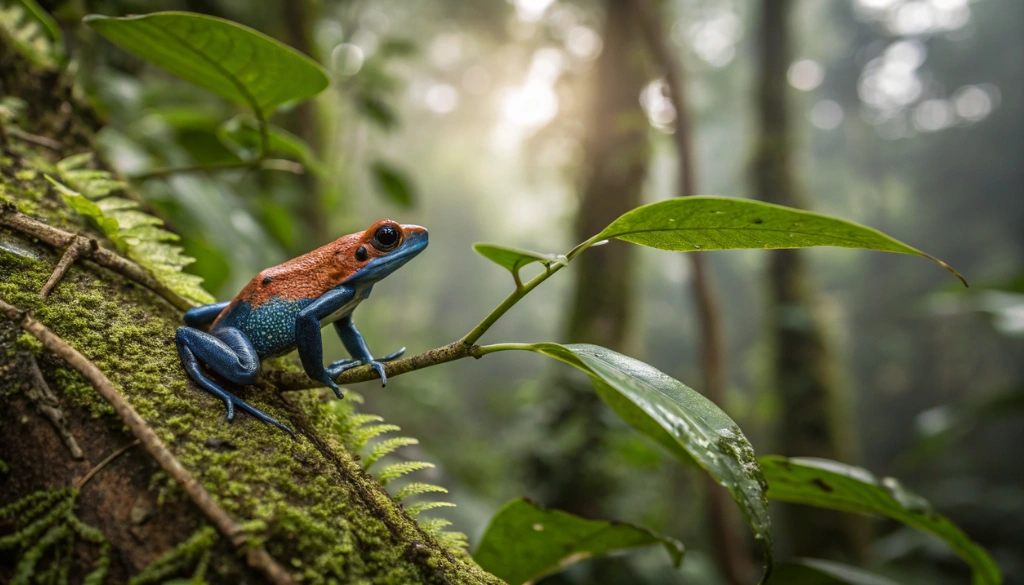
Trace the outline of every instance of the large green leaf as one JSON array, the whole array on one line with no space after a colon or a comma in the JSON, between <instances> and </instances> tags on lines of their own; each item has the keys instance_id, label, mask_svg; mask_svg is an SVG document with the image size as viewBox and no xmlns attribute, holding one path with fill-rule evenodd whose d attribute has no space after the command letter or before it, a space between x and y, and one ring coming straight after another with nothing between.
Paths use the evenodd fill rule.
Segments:
<instances>
[{"instance_id":1,"label":"large green leaf","mask_svg":"<svg viewBox=\"0 0 1024 585\"><path fill-rule=\"evenodd\" d=\"M657 544L663 545L677 567L682 561L684 550L682 543L642 527L620 522L588 520L565 512L545 509L526 499L516 499L505 505L492 519L473 557L482 568L512 585L519 585L559 571L582 560L603 555L613 551Z\"/></svg>"},{"instance_id":2,"label":"large green leaf","mask_svg":"<svg viewBox=\"0 0 1024 585\"><path fill-rule=\"evenodd\" d=\"M770 574L773 564L773 551L765 480L751 445L733 420L707 398L678 381L647 364L602 347L586 344L561 345L552 343L520 344L510 348L534 351L571 365L588 374L599 396L630 425L664 445L683 460L695 462L731 494L764 550L766 565L765 578Z\"/></svg>"},{"instance_id":3,"label":"large green leaf","mask_svg":"<svg viewBox=\"0 0 1024 585\"><path fill-rule=\"evenodd\" d=\"M323 69L309 57L253 29L219 18L184 12L159 12L146 15L117 18L98 15L87 16L83 21L114 43L184 79L208 89L234 102L248 105L261 115L286 102L302 100L314 96L328 86L329 80Z\"/></svg>"},{"instance_id":4,"label":"large green leaf","mask_svg":"<svg viewBox=\"0 0 1024 585\"><path fill-rule=\"evenodd\" d=\"M562 255L546 254L523 249L485 243L475 243L472 249L482 256L503 267L510 271L518 281L518 273L521 268L530 264L537 262L547 265L554 263L566 263L566 257Z\"/></svg>"},{"instance_id":5,"label":"large green leaf","mask_svg":"<svg viewBox=\"0 0 1024 585\"><path fill-rule=\"evenodd\" d=\"M871 228L819 214L751 200L706 196L671 199L639 207L619 217L590 241L614 238L646 246L673 251L723 250L728 249L780 249L828 246L865 249L922 256L937 262L966 283L958 273L942 261Z\"/></svg>"},{"instance_id":6,"label":"large green leaf","mask_svg":"<svg viewBox=\"0 0 1024 585\"><path fill-rule=\"evenodd\" d=\"M899 585L887 578L844 564L818 559L797 559L789 562L779 564L773 576L773 583L778 583L782 585Z\"/></svg>"},{"instance_id":7,"label":"large green leaf","mask_svg":"<svg viewBox=\"0 0 1024 585\"><path fill-rule=\"evenodd\" d=\"M1002 576L996 564L984 549L975 543L948 519L934 512L927 501L906 489L893 478L878 479L867 470L824 459L767 456L759 459L770 487L767 496L777 500L850 512L886 516L933 535L943 540L973 568L973 585L997 585L1002 583Z\"/></svg>"}]
</instances>

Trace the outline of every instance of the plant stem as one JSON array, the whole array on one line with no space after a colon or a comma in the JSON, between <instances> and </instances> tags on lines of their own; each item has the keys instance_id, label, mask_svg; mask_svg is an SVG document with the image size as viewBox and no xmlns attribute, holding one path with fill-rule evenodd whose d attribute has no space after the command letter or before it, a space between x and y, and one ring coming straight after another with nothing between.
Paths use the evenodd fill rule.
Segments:
<instances>
[{"instance_id":1,"label":"plant stem","mask_svg":"<svg viewBox=\"0 0 1024 585\"><path fill-rule=\"evenodd\" d=\"M255 169L280 170L300 174L304 171L304 167L299 163L285 159L265 159L262 154L256 160L246 161L236 161L221 163L187 166L183 167L158 169L128 177L132 180L141 181L173 175L238 169Z\"/></svg>"}]
</instances>

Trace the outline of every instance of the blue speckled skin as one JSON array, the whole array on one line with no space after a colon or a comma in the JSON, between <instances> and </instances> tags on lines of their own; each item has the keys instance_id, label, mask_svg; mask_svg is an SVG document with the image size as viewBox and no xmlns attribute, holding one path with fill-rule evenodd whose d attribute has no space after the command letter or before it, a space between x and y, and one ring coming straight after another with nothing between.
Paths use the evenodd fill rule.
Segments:
<instances>
[{"instance_id":1,"label":"blue speckled skin","mask_svg":"<svg viewBox=\"0 0 1024 585\"><path fill-rule=\"evenodd\" d=\"M198 385L225 402L228 421L232 420L236 407L293 435L291 429L233 395L203 372L202 364L219 376L239 385L256 383L262 359L286 354L296 348L306 374L312 379L333 389L339 399L343 396L333 379L348 369L369 364L387 384L383 363L401 356L404 349L378 359L373 358L351 317L357 305L368 297L374 285L410 260L428 245L427 231L417 226L404 226L382 219L363 234L353 234L289 263L260 273L234 301L202 306L184 314L185 327L177 329L176 344L185 370ZM331 323L353 359L335 361L326 368L323 364L321 329ZM373 234L383 223L401 230L402 238L395 249L373 249L368 255L366 242L375 242ZM294 296L310 290L324 290L315 297ZM305 286L306 274L317 286ZM199 328L210 325L209 333Z\"/></svg>"}]
</instances>

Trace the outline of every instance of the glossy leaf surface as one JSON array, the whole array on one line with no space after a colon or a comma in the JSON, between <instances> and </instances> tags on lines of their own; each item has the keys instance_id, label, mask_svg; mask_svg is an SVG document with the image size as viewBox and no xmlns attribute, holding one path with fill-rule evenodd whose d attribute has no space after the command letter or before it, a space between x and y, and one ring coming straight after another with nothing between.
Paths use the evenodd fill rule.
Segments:
<instances>
[{"instance_id":1,"label":"glossy leaf surface","mask_svg":"<svg viewBox=\"0 0 1024 585\"><path fill-rule=\"evenodd\" d=\"M562 345L551 343L525 344L522 349L538 352L573 366L588 374L599 396L630 425L669 448L684 460L695 462L731 494L764 550L766 563L766 576L772 571L773 553L765 480L752 447L735 422L712 402L694 390L645 363L602 347L585 344Z\"/></svg>"},{"instance_id":2,"label":"glossy leaf surface","mask_svg":"<svg viewBox=\"0 0 1024 585\"><path fill-rule=\"evenodd\" d=\"M1002 583L1002 576L996 564L984 549L974 542L948 519L934 512L927 501L905 488L893 478L879 479L865 469L823 459L768 456L759 459L770 487L768 494L771 499L849 512L885 516L933 535L943 540L973 568L973 585L997 585Z\"/></svg>"},{"instance_id":3,"label":"glossy leaf surface","mask_svg":"<svg viewBox=\"0 0 1024 585\"><path fill-rule=\"evenodd\" d=\"M114 43L186 80L208 89L233 102L250 105L257 112L267 112L284 103L306 99L315 95L327 87L329 80L322 68L307 56L255 30L223 19L186 12L160 12L146 15L117 18L98 15L86 16L84 22Z\"/></svg>"},{"instance_id":4,"label":"glossy leaf surface","mask_svg":"<svg viewBox=\"0 0 1024 585\"><path fill-rule=\"evenodd\" d=\"M598 240L614 238L642 245L670 251L686 251L744 249L782 249L827 246L864 249L921 256L937 262L963 281L962 277L944 262L873 229L855 223L810 212L762 202L735 198L697 196L671 199L639 207L621 216L594 238Z\"/></svg>"},{"instance_id":5,"label":"glossy leaf surface","mask_svg":"<svg viewBox=\"0 0 1024 585\"><path fill-rule=\"evenodd\" d=\"M657 544L663 545L677 567L682 561L684 550L682 543L639 526L618 522L590 520L561 511L545 509L526 499L516 499L505 505L492 519L473 557L482 568L512 585L519 585L559 571L585 559L604 555L614 551Z\"/></svg>"}]
</instances>

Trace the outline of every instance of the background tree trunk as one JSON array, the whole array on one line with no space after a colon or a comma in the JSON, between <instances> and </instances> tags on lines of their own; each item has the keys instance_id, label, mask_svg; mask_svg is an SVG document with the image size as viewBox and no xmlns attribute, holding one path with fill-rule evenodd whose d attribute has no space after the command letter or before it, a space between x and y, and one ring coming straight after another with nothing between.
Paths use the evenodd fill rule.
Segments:
<instances>
[{"instance_id":1,"label":"background tree trunk","mask_svg":"<svg viewBox=\"0 0 1024 585\"><path fill-rule=\"evenodd\" d=\"M296 429L296 440L243 414L227 424L221 403L190 384L178 360L173 339L182 314L151 291L87 261L76 262L46 300L37 294L63 253L14 230L0 227L0 299L32 315L97 365L185 467L230 515L279 562L303 582L444 583L500 583L482 571L460 550L448 550L420 528L343 447L335 430L339 419L317 391L282 394L265 382L238 394ZM91 470L96 472L74 497L73 518L50 518L32 539L21 535L0 553L0 582L8 582L21 562L42 550L38 570L66 565L76 583L104 556L110 563L109 583L123 583L172 550L179 560L158 581L189 575L208 561L205 580L216 583L263 582L226 538L217 537L200 511L140 448L89 383L6 319L0 321L0 509L31 494L70 488ZM54 143L50 149L7 133L0 158L0 203L56 227L105 241L62 202L42 173L53 173L52 163L72 154L91 151L93 132L99 127L92 112L73 97L72 80L57 72L31 67L0 31L0 96L14 96L27 103L17 134L29 133ZM79 521L96 529L91 538L39 549L43 534L60 536L59 528ZM20 515L0 520L0 538L10 535ZM102 468L96 464L122 449L127 449ZM81 450L81 459L75 459L69 435ZM205 535L213 538L212 548L200 544Z\"/></svg>"},{"instance_id":2,"label":"background tree trunk","mask_svg":"<svg viewBox=\"0 0 1024 585\"><path fill-rule=\"evenodd\" d=\"M773 380L782 411L778 437L781 453L790 456L811 456L853 463L858 452L853 410L848 406L840 367L830 348L825 329L818 315L816 296L803 250L779 250L769 254L770 326L774 351ZM808 203L794 177L792 158L793 134L786 99L787 70L791 61L789 18L793 4L790 0L763 0L759 50L760 60L760 78L757 110L760 132L754 159L754 178L757 197L768 202L805 209ZM786 505L786 518L795 556L816 557L838 556L858 560L863 558L866 541L865 522L859 518L802 506Z\"/></svg>"},{"instance_id":3,"label":"background tree trunk","mask_svg":"<svg viewBox=\"0 0 1024 585\"><path fill-rule=\"evenodd\" d=\"M605 2L604 46L596 64L591 94L594 99L587 131L582 195L575 231L575 241L582 241L597 233L623 213L639 205L650 154L647 122L638 98L647 78L642 40L638 25L628 3L609 0ZM531 468L542 492L545 504L591 518L605 517L606 498L614 492L615 481L607 470L606 429L602 414L604 406L585 380L561 379L546 434L561 445L556 458L533 457ZM575 281L570 314L565 337L572 343L591 343L625 352L633 313L634 254L629 244L614 242L592 249L575 260Z\"/></svg>"}]
</instances>

